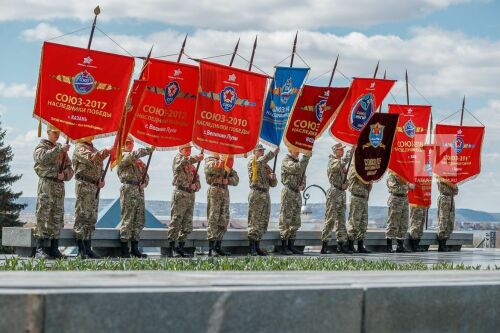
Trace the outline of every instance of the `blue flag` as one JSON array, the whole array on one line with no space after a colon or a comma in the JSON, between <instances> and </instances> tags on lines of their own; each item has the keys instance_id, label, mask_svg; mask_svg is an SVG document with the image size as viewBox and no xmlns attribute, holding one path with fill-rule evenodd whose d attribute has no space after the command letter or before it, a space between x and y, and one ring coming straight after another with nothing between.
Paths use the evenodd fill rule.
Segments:
<instances>
[{"instance_id":1,"label":"blue flag","mask_svg":"<svg viewBox=\"0 0 500 333\"><path fill-rule=\"evenodd\" d=\"M289 116L295 105L298 95L310 68L276 67L275 76L271 83L271 86L268 93L264 109L264 113L260 136L261 140L273 146L279 146L281 142L283 135Z\"/></svg>"}]
</instances>

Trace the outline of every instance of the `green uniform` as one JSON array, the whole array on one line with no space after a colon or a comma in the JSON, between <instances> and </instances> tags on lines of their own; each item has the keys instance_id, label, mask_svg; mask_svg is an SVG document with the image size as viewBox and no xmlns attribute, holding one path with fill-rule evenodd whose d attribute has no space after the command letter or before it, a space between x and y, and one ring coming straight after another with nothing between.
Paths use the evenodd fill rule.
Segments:
<instances>
[{"instance_id":1,"label":"green uniform","mask_svg":"<svg viewBox=\"0 0 500 333\"><path fill-rule=\"evenodd\" d=\"M139 158L149 155L153 150L149 148L141 148L132 152L124 152L121 160L118 166L117 174L121 183L120 194L121 215L120 238L122 242L131 241L139 241L141 232L145 224L145 203L144 190L140 187L145 168L145 164ZM147 187L149 180L147 173L144 182L144 186Z\"/></svg>"},{"instance_id":2,"label":"green uniform","mask_svg":"<svg viewBox=\"0 0 500 333\"><path fill-rule=\"evenodd\" d=\"M410 208L410 221L409 234L412 239L421 239L423 232L424 228L426 211L427 207L416 206L412 205Z\"/></svg>"},{"instance_id":3,"label":"green uniform","mask_svg":"<svg viewBox=\"0 0 500 333\"><path fill-rule=\"evenodd\" d=\"M454 198L458 193L458 186L442 181L438 181L438 189L440 193L438 200L438 220L437 237L441 240L445 240L449 238L453 232L455 220L455 209Z\"/></svg>"},{"instance_id":4,"label":"green uniform","mask_svg":"<svg viewBox=\"0 0 500 333\"><path fill-rule=\"evenodd\" d=\"M36 212L36 220L35 237L41 239L47 238L54 239L58 239L60 235L60 231L64 226L64 200L65 196L64 181L70 181L74 173L71 165L71 161L67 153L62 153L62 145L58 143L54 144L48 140L42 139L36 147L33 155L35 164L34 169L39 178L37 193ZM62 171L64 175L64 180L58 180L57 176L62 163L63 155L64 157L64 166Z\"/></svg>"},{"instance_id":5,"label":"green uniform","mask_svg":"<svg viewBox=\"0 0 500 333\"><path fill-rule=\"evenodd\" d=\"M230 218L229 206L230 202L229 197L229 191L226 185L222 184L224 177L224 168L215 166L221 160L213 155L205 159L205 176L207 183L210 187L207 191L207 212L208 220L207 237L209 241L221 241L227 229ZM231 170L227 177L228 181L228 185L237 186L239 182L239 178L237 172L232 169Z\"/></svg>"},{"instance_id":6,"label":"green uniform","mask_svg":"<svg viewBox=\"0 0 500 333\"><path fill-rule=\"evenodd\" d=\"M281 191L281 203L279 223L280 236L281 240L295 239L297 230L301 227L301 218L300 213L302 202L301 193L299 189L301 185L305 188L306 180L305 173L310 157L304 154L300 160L295 158L288 153L282 161L281 170L281 181L284 186Z\"/></svg>"},{"instance_id":7,"label":"green uniform","mask_svg":"<svg viewBox=\"0 0 500 333\"><path fill-rule=\"evenodd\" d=\"M354 240L361 241L365 239L368 223L368 200L372 185L363 182L356 173L354 167L350 169L348 177L348 187L351 194L348 225L347 230L349 240L356 241Z\"/></svg>"},{"instance_id":8,"label":"green uniform","mask_svg":"<svg viewBox=\"0 0 500 333\"><path fill-rule=\"evenodd\" d=\"M275 187L277 184L277 178L271 179L270 175L272 170L267 163L275 156L273 152L269 152L259 158L255 158L256 173L257 177L255 181L253 181L254 175L254 158L250 159L247 166L249 177L250 192L248 198L248 238L251 240L260 241L267 230L269 222L271 203L269 192L269 187Z\"/></svg>"},{"instance_id":9,"label":"green uniform","mask_svg":"<svg viewBox=\"0 0 500 333\"><path fill-rule=\"evenodd\" d=\"M408 183L394 173L390 171L387 180L387 185L390 196L388 200L388 217L386 231L386 238L391 239L397 238L396 239L404 240L408 229L409 215L409 209L407 193L408 193Z\"/></svg>"},{"instance_id":10,"label":"green uniform","mask_svg":"<svg viewBox=\"0 0 500 333\"><path fill-rule=\"evenodd\" d=\"M173 168L173 183L174 189L171 202L171 219L168 231L168 239L175 241L185 241L188 236L193 230L193 215L195 200L195 192L199 191L201 187L199 177L193 164L197 163L197 159L190 156L185 156L181 154L177 154L173 161L172 170ZM190 188L192 184L195 184L195 189Z\"/></svg>"},{"instance_id":11,"label":"green uniform","mask_svg":"<svg viewBox=\"0 0 500 333\"><path fill-rule=\"evenodd\" d=\"M322 241L324 242L329 240L333 229L335 229L337 242L341 242L343 243L347 241L347 232L345 222L346 199L346 195L345 191L342 187L344 183L346 171L346 159L338 158L333 155L330 155L327 171L328 178L330 183L330 187L327 193L325 220L325 224L322 233Z\"/></svg>"},{"instance_id":12,"label":"green uniform","mask_svg":"<svg viewBox=\"0 0 500 333\"><path fill-rule=\"evenodd\" d=\"M103 172L103 161L108 155L103 151L99 151L94 147L92 143L83 142L77 144L73 156L73 165L75 172L76 185L75 188L76 197L75 206L75 219L74 230L76 239L81 240L90 239L97 223L98 209L99 198L95 198L98 189L98 185Z\"/></svg>"}]
</instances>

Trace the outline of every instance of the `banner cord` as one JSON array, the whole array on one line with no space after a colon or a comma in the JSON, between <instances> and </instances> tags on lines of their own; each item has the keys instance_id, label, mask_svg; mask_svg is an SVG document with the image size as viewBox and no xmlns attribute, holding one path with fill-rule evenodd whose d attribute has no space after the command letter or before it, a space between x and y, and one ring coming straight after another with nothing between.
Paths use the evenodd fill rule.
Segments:
<instances>
[{"instance_id":1,"label":"banner cord","mask_svg":"<svg viewBox=\"0 0 500 333\"><path fill-rule=\"evenodd\" d=\"M89 29L90 27L91 26L88 26L84 27L74 31L60 35L46 40L46 41L50 41L56 39L69 35L74 34L83 30Z\"/></svg>"},{"instance_id":2,"label":"banner cord","mask_svg":"<svg viewBox=\"0 0 500 333\"><path fill-rule=\"evenodd\" d=\"M264 74L271 78L273 77L267 73L258 66L254 64L251 65L254 67ZM239 54L237 53L235 54L249 64L251 62Z\"/></svg>"}]
</instances>

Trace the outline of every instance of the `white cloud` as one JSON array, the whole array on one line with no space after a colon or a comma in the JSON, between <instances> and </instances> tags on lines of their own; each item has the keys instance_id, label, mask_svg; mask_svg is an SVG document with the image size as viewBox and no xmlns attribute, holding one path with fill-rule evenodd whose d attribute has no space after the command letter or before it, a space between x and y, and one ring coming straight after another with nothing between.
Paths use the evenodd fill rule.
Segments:
<instances>
[{"instance_id":1,"label":"white cloud","mask_svg":"<svg viewBox=\"0 0 500 333\"><path fill-rule=\"evenodd\" d=\"M35 27L36 28L24 30L21 35L24 40L29 41L45 40L59 36L64 34L55 26L43 22L39 24Z\"/></svg>"},{"instance_id":2,"label":"white cloud","mask_svg":"<svg viewBox=\"0 0 500 333\"><path fill-rule=\"evenodd\" d=\"M22 84L16 83L7 84L3 82L0 82L0 97L10 98L29 97L34 97L35 95L35 87L30 87L26 84Z\"/></svg>"},{"instance_id":3,"label":"white cloud","mask_svg":"<svg viewBox=\"0 0 500 333\"><path fill-rule=\"evenodd\" d=\"M102 12L98 20L135 19L161 22L172 25L217 29L258 29L262 30L285 29L313 29L336 26L347 27L366 27L382 23L399 21L422 17L436 11L445 9L453 5L472 1L470 0L417 0L411 1L389 0L382 1L362 0L353 0L348 2L340 0L277 0L273 1L263 0L248 1L244 0L229 1L223 0L185 0L181 2L170 0L130 1L115 0L100 1ZM20 20L24 19L45 20L74 18L83 21L90 21L93 17L94 2L59 0L42 1L20 0L13 2L3 1L0 7L0 21Z\"/></svg>"}]
</instances>

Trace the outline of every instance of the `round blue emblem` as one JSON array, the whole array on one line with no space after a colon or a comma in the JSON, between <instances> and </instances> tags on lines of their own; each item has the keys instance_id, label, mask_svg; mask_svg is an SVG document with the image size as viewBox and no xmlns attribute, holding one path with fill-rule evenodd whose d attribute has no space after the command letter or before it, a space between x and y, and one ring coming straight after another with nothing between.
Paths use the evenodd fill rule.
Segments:
<instances>
[{"instance_id":1,"label":"round blue emblem","mask_svg":"<svg viewBox=\"0 0 500 333\"><path fill-rule=\"evenodd\" d=\"M407 121L404 126L404 131L406 135L410 138L413 138L415 135L415 131L416 129L414 124L411 119Z\"/></svg>"},{"instance_id":2,"label":"round blue emblem","mask_svg":"<svg viewBox=\"0 0 500 333\"><path fill-rule=\"evenodd\" d=\"M219 97L221 107L224 112L228 112L232 110L234 107L237 100L237 96L236 92L234 88L230 86L226 87L220 92Z\"/></svg>"},{"instance_id":3,"label":"round blue emblem","mask_svg":"<svg viewBox=\"0 0 500 333\"><path fill-rule=\"evenodd\" d=\"M350 123L351 128L360 132L362 129L369 120L373 112L373 95L370 93L360 97L353 106L351 110Z\"/></svg>"},{"instance_id":4,"label":"round blue emblem","mask_svg":"<svg viewBox=\"0 0 500 333\"><path fill-rule=\"evenodd\" d=\"M460 154L463 149L465 144L463 139L460 137L456 137L454 142L453 143L453 148L455 152L455 153Z\"/></svg>"},{"instance_id":5,"label":"round blue emblem","mask_svg":"<svg viewBox=\"0 0 500 333\"><path fill-rule=\"evenodd\" d=\"M92 75L86 71L83 71L75 75L73 82L73 87L76 93L80 94L81 95L85 95L93 91L95 81Z\"/></svg>"},{"instance_id":6,"label":"round blue emblem","mask_svg":"<svg viewBox=\"0 0 500 333\"><path fill-rule=\"evenodd\" d=\"M164 99L166 104L169 105L173 102L178 95L180 91L180 87L177 81L171 81L165 86L164 91Z\"/></svg>"},{"instance_id":7,"label":"round blue emblem","mask_svg":"<svg viewBox=\"0 0 500 333\"><path fill-rule=\"evenodd\" d=\"M321 122L322 118L323 118L323 114L325 110L326 106L326 100L322 99L324 100L319 101L315 106L315 113L317 120Z\"/></svg>"}]
</instances>

